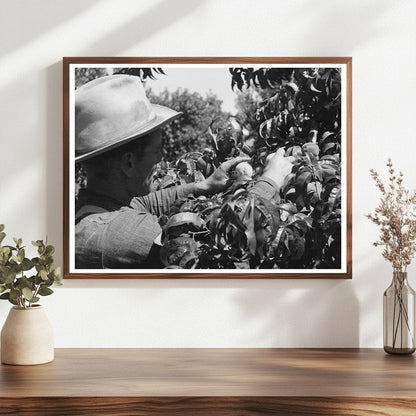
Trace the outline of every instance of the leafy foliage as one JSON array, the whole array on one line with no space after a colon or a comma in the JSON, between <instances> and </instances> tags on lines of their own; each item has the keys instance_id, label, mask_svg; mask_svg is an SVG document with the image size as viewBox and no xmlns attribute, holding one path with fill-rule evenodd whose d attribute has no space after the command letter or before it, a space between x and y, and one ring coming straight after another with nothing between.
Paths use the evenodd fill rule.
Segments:
<instances>
[{"instance_id":1,"label":"leafy foliage","mask_svg":"<svg viewBox=\"0 0 416 416\"><path fill-rule=\"evenodd\" d=\"M228 118L228 114L223 112L221 108L221 101L212 93L208 93L204 98L201 94L194 92L193 94L186 89L178 89L172 93L166 90L157 95L149 88L147 95L151 103L162 105L184 114L180 117L162 128L162 153L163 159L169 162L175 161L188 152L200 151L209 146L210 138L208 131L209 127L213 120L219 120Z\"/></svg>"},{"instance_id":2,"label":"leafy foliage","mask_svg":"<svg viewBox=\"0 0 416 416\"><path fill-rule=\"evenodd\" d=\"M294 205L298 212L306 216L311 227L305 235L304 254L297 264L302 267L313 268L317 267L332 268L340 268L341 259L341 73L339 68L235 68L230 70L232 77L232 87L240 90L253 89L261 90L261 94L268 94L268 98L261 103L256 113L260 137L254 146L260 164L263 156L279 148L285 148L287 156L292 155L297 159L291 175L287 178L281 194L283 200ZM299 247L304 240L297 238Z\"/></svg>"},{"instance_id":3,"label":"leafy foliage","mask_svg":"<svg viewBox=\"0 0 416 416\"><path fill-rule=\"evenodd\" d=\"M213 268L218 269L251 268L307 269L322 268L340 268L341 264L341 81L339 69L294 69L268 68L255 70L248 68L230 69L232 77L232 86L240 90L259 89L258 95L267 98L259 104L254 119L252 114L239 115L237 119L246 130L257 128L259 133L244 139L229 126L211 130L211 149L186 154L175 162L160 164L155 168L153 190L204 179L222 161L235 156L245 154L250 156L255 176L234 177L235 182L227 191L208 198L203 196L178 202L167 217L161 218L160 222L163 228L161 259L166 268ZM265 200L256 190L256 178L261 175L268 156L281 147L296 160L292 172L287 178L278 196L271 200ZM254 100L240 100L240 108L245 107L252 113Z\"/></svg>"},{"instance_id":4,"label":"leafy foliage","mask_svg":"<svg viewBox=\"0 0 416 416\"><path fill-rule=\"evenodd\" d=\"M245 130L245 134L250 141L252 146L253 141L257 141L260 137L259 132L259 122L256 116L257 110L261 105L261 103L269 98L271 94L271 91L260 90L251 88L242 92L238 90L236 91L236 98L235 103L237 110L236 120L239 124L241 128Z\"/></svg>"},{"instance_id":5,"label":"leafy foliage","mask_svg":"<svg viewBox=\"0 0 416 416\"><path fill-rule=\"evenodd\" d=\"M113 75L114 74L123 74L132 75L140 77L142 81L144 81L149 78L153 80L156 79L156 74L160 74L165 75L165 74L162 68L117 68L119 69L114 69Z\"/></svg>"},{"instance_id":6,"label":"leafy foliage","mask_svg":"<svg viewBox=\"0 0 416 416\"><path fill-rule=\"evenodd\" d=\"M94 80L94 79L109 75L109 73L108 69L104 68L92 68L79 67L75 68L75 87L76 89L90 81Z\"/></svg>"},{"instance_id":7,"label":"leafy foliage","mask_svg":"<svg viewBox=\"0 0 416 416\"><path fill-rule=\"evenodd\" d=\"M62 285L62 280L60 267L54 268L54 260L53 255L55 250L53 246L45 243L41 240L31 242L37 248L38 256L30 259L26 257L25 248L21 239L13 238L15 245L1 245L6 236L4 229L4 225L0 223L0 299L5 299L20 308L30 307L34 303L38 302L41 296L47 296L53 293L51 285ZM27 273L37 271L33 275L28 277Z\"/></svg>"},{"instance_id":8,"label":"leafy foliage","mask_svg":"<svg viewBox=\"0 0 416 416\"><path fill-rule=\"evenodd\" d=\"M110 68L77 67L75 70L75 88L78 88L88 82L101 77L110 75L123 74L139 76L143 82L147 79L155 79L158 74L165 74L161 68Z\"/></svg>"}]
</instances>

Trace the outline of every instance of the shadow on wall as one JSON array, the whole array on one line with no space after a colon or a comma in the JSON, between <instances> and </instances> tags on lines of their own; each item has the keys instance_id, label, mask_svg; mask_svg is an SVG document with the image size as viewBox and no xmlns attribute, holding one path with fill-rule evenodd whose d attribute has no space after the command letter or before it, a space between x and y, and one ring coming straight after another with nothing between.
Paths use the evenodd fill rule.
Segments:
<instances>
[{"instance_id":1,"label":"shadow on wall","mask_svg":"<svg viewBox=\"0 0 416 416\"><path fill-rule=\"evenodd\" d=\"M46 224L48 230L54 230L58 229L60 232L56 233L56 239L50 241L56 241L55 245L56 249L55 260L63 258L62 248L63 200L63 166L62 162L63 146L62 93L57 95L57 91L62 91L62 63L57 63L47 68L47 110L46 114L47 118L46 147L48 153L46 170L46 174L49 183L46 188L47 210ZM61 115L57 114L57 109L61 109Z\"/></svg>"},{"instance_id":2,"label":"shadow on wall","mask_svg":"<svg viewBox=\"0 0 416 416\"><path fill-rule=\"evenodd\" d=\"M298 26L305 31L309 30L311 22L315 22L317 27L321 28L325 25L327 33L335 33L335 38L340 38L345 45L338 46L341 54L345 50L351 50L358 45L366 42L380 30L380 18L391 5L388 1L380 1L375 11L372 5L356 2L337 4L320 0L311 8L307 3L300 12L296 7L295 11L300 21L307 20L308 24ZM148 38L163 31L170 26L175 24L186 16L203 5L192 0L179 0L173 3L166 0L157 3L137 16L132 16L131 20L102 37L99 42L82 45L79 49L79 55L84 56L93 55L97 56L101 55L106 56L117 55L133 46L137 46ZM48 178L54 178L54 172L59 171L59 159L52 155L60 155L63 147L55 141L62 134L60 113L57 118L57 109L61 110L61 98L56 94L57 84L61 89L61 62L48 67L48 153ZM57 191L56 184L48 188L48 205L51 211L48 217L48 228L53 230L61 227L60 217L56 209L56 199ZM340 15L347 16L350 21L354 20L354 33L347 35L338 25ZM125 284L135 287L142 287L147 284L142 281ZM108 287L109 283L102 283L102 287ZM368 18L370 8L372 18ZM101 284L95 281L94 285ZM165 282L162 287L167 287ZM186 27L183 33L186 34Z\"/></svg>"},{"instance_id":3,"label":"shadow on wall","mask_svg":"<svg viewBox=\"0 0 416 416\"><path fill-rule=\"evenodd\" d=\"M313 2L299 3L301 10L296 15L296 26L297 30L302 27L307 28L308 32L313 21L313 29L314 36L323 36L327 38L328 42L318 42L318 45L323 45L325 50L315 50L318 56L351 56L356 48L362 47L362 45L380 35L391 34L391 26L388 19L381 20L380 18L392 9L393 3L388 0L381 0L374 2L364 2L359 0L355 0L348 2L329 2L326 0L318 0ZM305 33L305 37L312 34Z\"/></svg>"},{"instance_id":4,"label":"shadow on wall","mask_svg":"<svg viewBox=\"0 0 416 416\"><path fill-rule=\"evenodd\" d=\"M98 3L101 0L74 0L68 1L62 0L56 1L34 0L29 1L9 0L2 0L2 12L0 16L0 26L3 34L8 34L7 41L0 42L0 57L19 48L31 42L39 36L43 36L71 19L76 18L77 15L84 12L89 8Z\"/></svg>"},{"instance_id":5,"label":"shadow on wall","mask_svg":"<svg viewBox=\"0 0 416 416\"><path fill-rule=\"evenodd\" d=\"M65 282L67 287L122 288L158 288L163 289L188 288L228 288L237 289L233 296L236 311L244 329L240 334L239 345L268 345L278 347L324 347L330 345L334 347L357 347L360 343L359 323L360 311L359 303L353 289L353 281L331 280L210 280L74 280ZM317 28L325 27L325 32L338 41L334 45L337 52L316 50L324 55L351 53L385 29L380 18L392 5L387 1L377 1L377 8L367 3L329 3L325 0L320 0L303 8L301 13L297 12L297 21L299 28L304 27L305 32L310 29L312 21ZM79 56L102 55L106 56L117 55L171 26L200 6L196 1L180 0L174 3L167 1L159 2L141 15L132 17L130 22L109 33L98 42L80 47ZM48 180L52 182L48 186L48 229L55 229L61 226L61 210L56 211L56 172L60 167L61 142L56 138L62 136L62 123L60 110L62 98L56 92L61 86L62 63L58 63L48 68ZM344 25L339 25L341 14L344 22L354 22L354 30L346 35ZM253 50L247 55L256 55Z\"/></svg>"},{"instance_id":6,"label":"shadow on wall","mask_svg":"<svg viewBox=\"0 0 416 416\"><path fill-rule=\"evenodd\" d=\"M2 301L4 300L0 301L0 331L3 326L5 321L6 321L9 311L12 305L7 301Z\"/></svg>"},{"instance_id":7,"label":"shadow on wall","mask_svg":"<svg viewBox=\"0 0 416 416\"><path fill-rule=\"evenodd\" d=\"M317 280L286 280L261 282L257 288L238 293L235 297L236 308L240 313L240 320L251 330L249 334L246 330L243 336L248 338L239 340L242 345L268 345L275 347L321 348L326 347L357 347L359 343L359 302L353 290L351 281L321 279Z\"/></svg>"},{"instance_id":8,"label":"shadow on wall","mask_svg":"<svg viewBox=\"0 0 416 416\"><path fill-rule=\"evenodd\" d=\"M47 187L47 230L54 230L47 235L56 236L56 230L62 230L62 157L63 148L62 139L63 135L62 106L62 61L47 67L47 117L45 121L47 128L47 142L46 146L48 154L46 167L48 180ZM134 16L128 24L110 33L98 43L86 46L80 49L78 56L116 56L122 51L173 24L203 4L190 0L178 0L172 8L172 2L166 0L155 5L138 16ZM62 258L62 246L56 242L56 259Z\"/></svg>"},{"instance_id":9,"label":"shadow on wall","mask_svg":"<svg viewBox=\"0 0 416 416\"><path fill-rule=\"evenodd\" d=\"M253 322L254 332L246 337L266 340L269 345L283 346L286 339L299 346L319 346L324 345L359 346L358 318L359 306L350 281L306 280L278 280L274 281L220 280L205 281L197 280L118 280L89 281L73 280L66 283L70 287L168 288L240 288L234 296L236 308L241 313L241 322ZM57 247L57 262L61 259L62 196L62 63L58 62L42 71L8 85L2 92L8 103L7 114L23 121L15 129L13 136L22 149L22 165L40 169L39 165L46 159L46 183L38 186L41 192L46 188L46 218L47 234ZM361 2L341 3L320 0L306 4L301 11L296 10L296 26L309 36L312 23L321 36L324 32L336 40L337 55L349 54L382 32L389 33L380 23L380 18L393 4L388 1L378 1L376 6ZM128 23L108 33L99 41L88 45L88 36L85 42L75 49L80 56L120 55L129 48L138 48L143 41L163 31L202 6L203 2L191 0L164 1L155 4L141 14L133 15ZM34 0L25 4L23 13L21 1L7 1L7 7L0 20L3 32L13 34L0 47L1 56L15 50L38 37L43 36L66 21L70 20L100 2L94 1L75 0L71 2ZM321 51L323 43L318 42L311 47L311 54L320 53L331 56L332 50ZM38 91L38 83L44 83L45 76L47 87L46 97L33 97ZM36 120L37 110L35 105L46 106L45 120ZM37 163L32 156L41 154L34 148L40 146L45 149L46 157ZM347 24L354 22L352 33L344 33L345 25L339 25L341 15ZM36 204L36 184L33 193L24 198ZM21 21L27 29L18 32L13 25ZM183 38L178 37L178 42L189 40L189 34L184 27ZM46 143L38 136L46 131ZM256 50L249 50L246 55L256 55ZM22 15L31 20L30 24L22 20ZM327 335L324 341L321 335L325 329ZM224 34L217 30L215 39ZM228 54L220 49L217 55ZM200 30L214 30L208 26ZM294 24L287 18L288 25Z\"/></svg>"},{"instance_id":10,"label":"shadow on wall","mask_svg":"<svg viewBox=\"0 0 416 416\"><path fill-rule=\"evenodd\" d=\"M87 56L118 56L124 51L129 48L138 45L146 39L155 35L181 20L186 16L203 6L205 2L200 2L193 0L176 0L173 2L170 0L166 0L157 3L143 13L131 19L130 23L125 24L121 27L109 33L98 42L90 45L80 51ZM178 37L177 41L185 44L187 40L186 32L184 31L183 37Z\"/></svg>"}]
</instances>

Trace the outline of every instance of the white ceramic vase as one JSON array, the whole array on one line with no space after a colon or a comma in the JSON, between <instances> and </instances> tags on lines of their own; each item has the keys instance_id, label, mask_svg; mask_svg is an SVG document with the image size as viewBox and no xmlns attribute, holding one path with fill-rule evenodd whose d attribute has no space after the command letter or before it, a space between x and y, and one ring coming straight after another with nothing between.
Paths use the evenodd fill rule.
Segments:
<instances>
[{"instance_id":1,"label":"white ceramic vase","mask_svg":"<svg viewBox=\"0 0 416 416\"><path fill-rule=\"evenodd\" d=\"M37 305L26 309L11 308L8 315L1 332L1 362L5 364L16 365L32 365L48 363L54 360L54 342L53 329L42 306Z\"/></svg>"}]
</instances>

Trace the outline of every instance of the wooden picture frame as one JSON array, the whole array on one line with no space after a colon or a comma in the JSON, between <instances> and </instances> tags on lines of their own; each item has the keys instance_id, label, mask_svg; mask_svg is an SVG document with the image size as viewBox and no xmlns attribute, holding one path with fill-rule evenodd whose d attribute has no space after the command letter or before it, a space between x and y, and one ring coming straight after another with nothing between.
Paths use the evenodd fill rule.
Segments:
<instances>
[{"instance_id":1,"label":"wooden picture frame","mask_svg":"<svg viewBox=\"0 0 416 416\"><path fill-rule=\"evenodd\" d=\"M337 278L352 278L352 57L200 57L65 57L63 61L63 238L63 278L103 279L118 278L155 278L159 279L206 278L214 279ZM296 166L308 163L323 169L322 174L312 169L301 178L299 171L281 188L280 196L275 196L275 204L287 202L296 209L295 213L279 205L279 212L289 212L285 218L282 214L276 222L273 237L277 242L272 252L274 263L259 248L260 243L269 250L271 246L247 233L242 225L236 241L245 241L245 252L235 260L235 250L217 256L231 259L207 263L207 254L202 261L194 258L204 244L198 242L197 248L184 244L182 249L193 255L185 267L194 267L199 264L201 268L110 268L102 259L102 267L94 268L77 267L80 257L75 255L75 235L79 236L75 223L75 188L86 181L82 178L79 183L76 169L75 84L85 72L91 78L91 69L98 70L98 77L116 72L144 77L139 68L150 70L147 79L151 89L157 83L151 77L168 77L183 73L183 80L171 85L187 88L190 79L202 79L199 95L203 100L211 72L214 82L226 76L225 68L229 77L227 84L232 92L256 90L255 104L260 108L259 97L266 100L251 125L248 131L237 115L230 123L238 130L232 138L236 153L251 137L252 127L259 123L255 144L266 143L267 151L276 150L284 141L286 154ZM299 230L289 229L289 215L297 214L307 225L297 224ZM163 266L177 262L175 254L165 250ZM249 156L253 160L263 154L258 148ZM235 243L228 231L227 251ZM90 251L83 254L86 260L97 256ZM220 267L202 268L201 264L219 264ZM277 240L279 231L285 234L285 240ZM324 130L329 117L332 129ZM269 268L256 268L260 265L274 264ZM288 190L284 199L280 199L284 188ZM304 246L295 251L299 240ZM332 163L335 172L326 167ZM228 268L222 268L224 264L233 264ZM216 132L226 131L222 126ZM322 243L322 234L328 239ZM254 245L248 251L250 240ZM218 145L214 137L212 146ZM274 185L271 180L265 187ZM99 211L90 215L100 216ZM198 239L193 233L189 238ZM320 111L312 110L319 105ZM246 268L234 269L235 265ZM275 268L284 264L286 268Z\"/></svg>"}]
</instances>

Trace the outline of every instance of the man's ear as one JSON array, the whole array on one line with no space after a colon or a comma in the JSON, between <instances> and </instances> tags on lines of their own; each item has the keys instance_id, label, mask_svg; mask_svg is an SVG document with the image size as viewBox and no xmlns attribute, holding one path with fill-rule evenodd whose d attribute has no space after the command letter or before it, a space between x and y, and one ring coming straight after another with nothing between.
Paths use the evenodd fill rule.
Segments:
<instances>
[{"instance_id":1,"label":"man's ear","mask_svg":"<svg viewBox=\"0 0 416 416\"><path fill-rule=\"evenodd\" d=\"M121 170L127 177L131 177L133 175L135 167L135 157L133 153L131 152L126 152L122 154L120 162L121 162Z\"/></svg>"}]
</instances>

